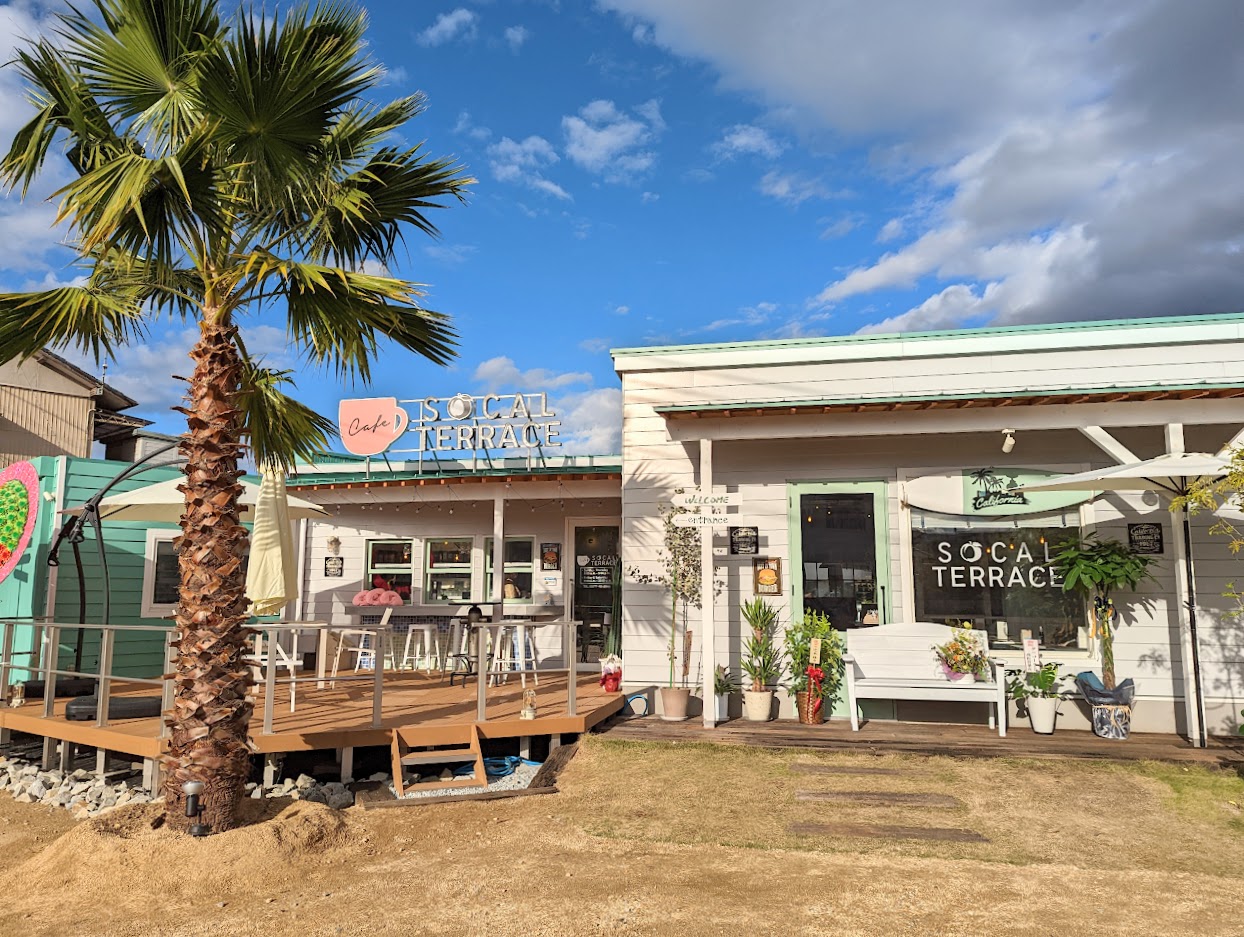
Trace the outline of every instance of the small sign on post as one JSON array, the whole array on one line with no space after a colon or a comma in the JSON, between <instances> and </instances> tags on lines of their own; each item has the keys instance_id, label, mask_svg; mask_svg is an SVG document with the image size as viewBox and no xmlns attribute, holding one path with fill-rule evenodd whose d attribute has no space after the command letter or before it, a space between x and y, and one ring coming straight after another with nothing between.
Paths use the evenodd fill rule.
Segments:
<instances>
[{"instance_id":1,"label":"small sign on post","mask_svg":"<svg viewBox=\"0 0 1244 937\"><path fill-rule=\"evenodd\" d=\"M1026 673L1034 673L1040 671L1041 667L1040 658L1040 642L1036 639L1028 638L1023 641L1024 661L1024 669Z\"/></svg>"},{"instance_id":2,"label":"small sign on post","mask_svg":"<svg viewBox=\"0 0 1244 937\"><path fill-rule=\"evenodd\" d=\"M822 644L822 639L818 637L810 640L809 655L810 664L819 666L821 662Z\"/></svg>"}]
</instances>

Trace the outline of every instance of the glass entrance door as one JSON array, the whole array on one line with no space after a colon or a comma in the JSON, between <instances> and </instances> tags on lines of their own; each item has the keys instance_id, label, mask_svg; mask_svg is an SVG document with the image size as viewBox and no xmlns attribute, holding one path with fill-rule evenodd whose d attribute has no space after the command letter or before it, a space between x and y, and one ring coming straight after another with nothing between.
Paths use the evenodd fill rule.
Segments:
<instances>
[{"instance_id":1,"label":"glass entrance door","mask_svg":"<svg viewBox=\"0 0 1244 937\"><path fill-rule=\"evenodd\" d=\"M826 613L837 630L884 624L890 615L885 486L881 481L791 486L793 582L796 597L802 597L802 608Z\"/></svg>"},{"instance_id":2,"label":"glass entrance door","mask_svg":"<svg viewBox=\"0 0 1244 937\"><path fill-rule=\"evenodd\" d=\"M579 628L578 649L580 663L594 662L607 653L620 653L620 617L616 611L616 599L620 584L620 528L616 525L576 526L573 530L574 553L573 584L571 617L582 623Z\"/></svg>"}]
</instances>

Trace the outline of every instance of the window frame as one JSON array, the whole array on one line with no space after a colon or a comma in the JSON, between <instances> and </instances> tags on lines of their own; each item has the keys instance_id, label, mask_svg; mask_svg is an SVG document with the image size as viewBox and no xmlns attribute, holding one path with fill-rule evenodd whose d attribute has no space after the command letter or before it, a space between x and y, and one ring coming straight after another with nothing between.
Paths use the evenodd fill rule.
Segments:
<instances>
[{"instance_id":1,"label":"window frame","mask_svg":"<svg viewBox=\"0 0 1244 937\"><path fill-rule=\"evenodd\" d=\"M156 582L157 544L163 542L171 542L181 535L180 529L156 528L149 528L146 532L144 552L144 567L140 607L141 617L149 619L166 619L175 614L180 600L170 604L156 603L154 594ZM178 555L174 552L174 559Z\"/></svg>"},{"instance_id":2,"label":"window frame","mask_svg":"<svg viewBox=\"0 0 1244 937\"><path fill-rule=\"evenodd\" d=\"M533 535L517 535L504 537L505 543L524 542L530 545L530 559L525 562L517 562L503 561L502 579L504 584L505 575L510 573L525 574L531 576L528 596L505 599L503 589L502 604L527 605L534 604L535 588L535 576L537 560L536 544L537 538ZM485 601L492 601L493 555L492 548L494 537L490 535L484 537L483 544L484 563L483 570L483 577Z\"/></svg>"},{"instance_id":3,"label":"window frame","mask_svg":"<svg viewBox=\"0 0 1244 937\"><path fill-rule=\"evenodd\" d=\"M385 537L365 539L363 559L365 589L372 589L372 575L396 574L409 576L410 580L409 586L410 596L404 605L413 605L415 593L414 565L415 549L415 538ZM403 564L372 563L372 548L373 544L399 544L409 548L411 558Z\"/></svg>"},{"instance_id":4,"label":"window frame","mask_svg":"<svg viewBox=\"0 0 1244 937\"><path fill-rule=\"evenodd\" d=\"M475 537L471 535L429 536L423 538L423 568L422 583L423 587L422 604L439 606L460 605L465 602L473 604L476 584L474 561L477 546ZM468 544L468 559L464 563L446 564L435 568L438 572L453 573L465 573L468 580L466 598L434 599L431 584L434 569L431 564L432 544L439 541Z\"/></svg>"}]
</instances>

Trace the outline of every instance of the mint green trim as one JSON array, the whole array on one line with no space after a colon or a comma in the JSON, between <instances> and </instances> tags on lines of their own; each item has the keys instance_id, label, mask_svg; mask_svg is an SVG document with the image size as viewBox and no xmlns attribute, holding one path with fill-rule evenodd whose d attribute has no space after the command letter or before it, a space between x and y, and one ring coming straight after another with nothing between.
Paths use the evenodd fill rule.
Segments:
<instances>
[{"instance_id":1,"label":"mint green trim","mask_svg":"<svg viewBox=\"0 0 1244 937\"><path fill-rule=\"evenodd\" d=\"M800 497L805 494L873 494L875 550L877 575L877 588L883 590L884 602L878 603L884 615L884 622L893 621L893 608L894 594L891 581L888 526L889 515L888 484L884 479L838 482L788 483L788 509L791 599L792 618L802 618L804 613L803 598L804 586ZM882 702L882 706L869 710L868 715L878 718L894 718L894 704ZM845 684L833 709L833 715L848 716Z\"/></svg>"},{"instance_id":2,"label":"mint green trim","mask_svg":"<svg viewBox=\"0 0 1244 937\"><path fill-rule=\"evenodd\" d=\"M613 464L581 465L558 467L534 467L530 469L496 469L460 470L448 467L440 471L389 471L382 465L379 469L373 462L369 478L361 471L290 475L286 485L291 489L300 489L318 485L353 483L365 484L392 481L426 479L430 480L464 478L494 478L498 480L509 478L528 478L532 480L541 480L550 476L573 474L584 475L598 475L617 474L621 472L621 461Z\"/></svg>"},{"instance_id":3,"label":"mint green trim","mask_svg":"<svg viewBox=\"0 0 1244 937\"><path fill-rule=\"evenodd\" d=\"M974 339L984 337L1043 333L1078 332L1096 329L1141 329L1208 324L1244 324L1244 312L1235 313L1144 318L1096 320L1046 324L916 332L883 333L777 340L617 348L610 351L612 357L715 351L805 348L832 345L859 345L951 339Z\"/></svg>"},{"instance_id":4,"label":"mint green trim","mask_svg":"<svg viewBox=\"0 0 1244 937\"><path fill-rule=\"evenodd\" d=\"M658 406L654 408L657 413L664 413L756 409L781 409L797 407L930 402L958 400L1010 399L1017 398L1032 399L1044 397L1126 393L1175 392L1198 390L1223 390L1244 389L1244 382L1215 381L1192 384L1125 386L1104 386L1084 388L1057 388L1003 392L961 392L946 394L923 394L766 401L718 403L705 403Z\"/></svg>"}]
</instances>

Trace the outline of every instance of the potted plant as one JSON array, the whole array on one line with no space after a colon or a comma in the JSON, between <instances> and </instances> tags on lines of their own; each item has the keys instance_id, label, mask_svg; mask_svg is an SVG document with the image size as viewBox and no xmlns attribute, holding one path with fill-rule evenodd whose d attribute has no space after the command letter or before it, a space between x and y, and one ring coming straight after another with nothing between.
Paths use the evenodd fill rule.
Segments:
<instances>
[{"instance_id":1,"label":"potted plant","mask_svg":"<svg viewBox=\"0 0 1244 937\"><path fill-rule=\"evenodd\" d=\"M714 681L714 688L717 722L726 722L729 718L729 698L731 694L738 692L739 687L733 676L724 665L718 665L715 670Z\"/></svg>"},{"instance_id":2,"label":"potted plant","mask_svg":"<svg viewBox=\"0 0 1244 937\"><path fill-rule=\"evenodd\" d=\"M1038 734L1053 734L1061 691L1061 679L1058 663L1045 663L1037 672L1018 673L1008 682L1008 691L1011 698L1023 701L1033 731Z\"/></svg>"},{"instance_id":3,"label":"potted plant","mask_svg":"<svg viewBox=\"0 0 1244 937\"><path fill-rule=\"evenodd\" d=\"M978 632L974 632L968 627L954 629L951 638L941 645L934 645L933 649L943 672L947 679L953 682L973 683L978 676L985 677L988 672L988 657L983 636Z\"/></svg>"},{"instance_id":4,"label":"potted plant","mask_svg":"<svg viewBox=\"0 0 1244 937\"><path fill-rule=\"evenodd\" d=\"M662 719L668 721L684 721L687 717L690 689L686 686L689 664L685 652L682 671L682 686L676 686L676 667L679 642L679 608L681 604L684 637L689 607L700 607L701 564L700 535L698 529L674 526L673 518L686 510L672 505L660 509L663 526L663 549L657 553L663 567L659 573L644 572L633 566L629 571L633 579L638 583L663 585L669 592L671 604L671 630L667 653L669 661L669 685L659 689Z\"/></svg>"},{"instance_id":5,"label":"potted plant","mask_svg":"<svg viewBox=\"0 0 1244 937\"><path fill-rule=\"evenodd\" d=\"M1062 577L1064 591L1080 591L1092 599L1089 615L1090 635L1099 642L1102 658L1102 679L1089 671L1076 675L1077 686L1092 707L1093 730L1100 738L1126 739L1130 733L1131 704L1134 698L1134 684L1130 678L1116 685L1113 642L1118 612L1111 592L1126 586L1134 591L1141 581L1154 579L1149 569L1155 558L1134 551L1120 541L1110 539L1102 540L1094 533L1080 539L1072 538L1057 545L1051 563Z\"/></svg>"},{"instance_id":6,"label":"potted plant","mask_svg":"<svg viewBox=\"0 0 1244 937\"><path fill-rule=\"evenodd\" d=\"M845 672L843 660L844 645L841 635L834 629L828 616L814 610L806 610L801 621L791 623L785 633L785 645L791 679L787 690L795 700L799 721L806 724L819 724L824 722L827 712L838 697ZM812 641L821 639L819 659L815 664L812 659Z\"/></svg>"},{"instance_id":7,"label":"potted plant","mask_svg":"<svg viewBox=\"0 0 1244 937\"><path fill-rule=\"evenodd\" d=\"M742 615L751 633L744 641L741 667L750 682L750 688L744 691L745 714L748 721L768 721L771 716L773 693L772 686L781 674L782 653L775 644L775 637L778 620L777 611L762 598L757 596L742 606Z\"/></svg>"}]
</instances>

